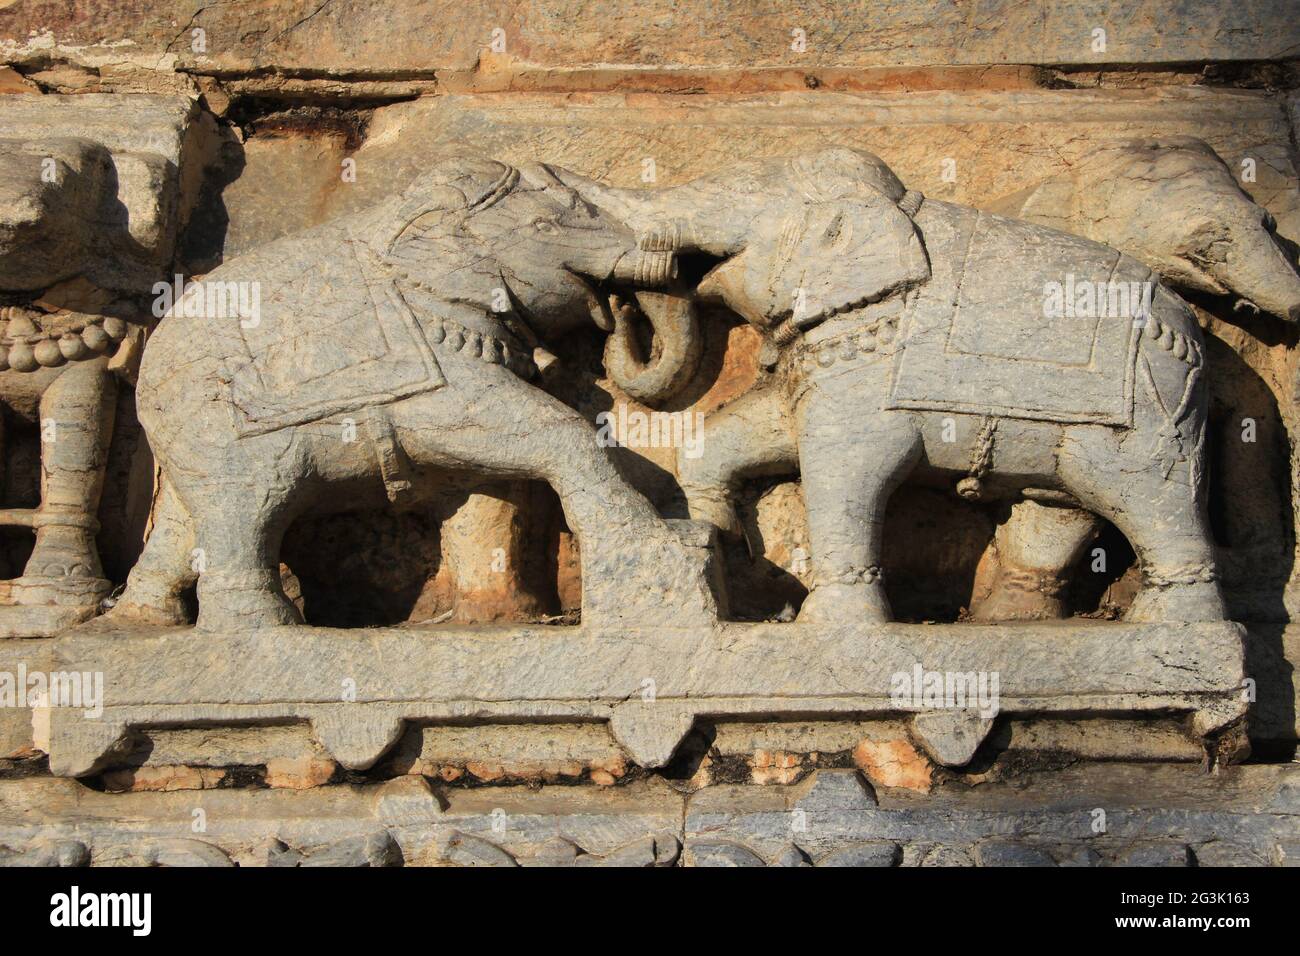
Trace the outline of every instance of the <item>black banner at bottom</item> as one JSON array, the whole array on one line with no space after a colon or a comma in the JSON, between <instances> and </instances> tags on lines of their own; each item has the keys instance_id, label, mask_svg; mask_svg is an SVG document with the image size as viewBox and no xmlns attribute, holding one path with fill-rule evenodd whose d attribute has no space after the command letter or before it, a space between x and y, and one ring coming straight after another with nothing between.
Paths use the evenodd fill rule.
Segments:
<instances>
[{"instance_id":1,"label":"black banner at bottom","mask_svg":"<svg viewBox=\"0 0 1300 956\"><path fill-rule=\"evenodd\" d=\"M889 925L973 930L1010 921L1021 933L1040 925L1056 939L1192 932L1226 941L1251 930L1287 931L1294 922L1295 878L1285 869L871 869L840 875L724 873L703 868L675 874L571 870L565 874L442 867L438 869L33 869L0 871L0 918L9 932L127 943L197 939L336 944L419 937L425 932L445 943L444 931L462 928L493 947L532 944L561 929L604 935L635 927L658 934L700 918L730 923L728 947L735 947L734 934L799 940L827 921L857 926L872 937ZM540 935L510 937L530 926Z\"/></svg>"}]
</instances>

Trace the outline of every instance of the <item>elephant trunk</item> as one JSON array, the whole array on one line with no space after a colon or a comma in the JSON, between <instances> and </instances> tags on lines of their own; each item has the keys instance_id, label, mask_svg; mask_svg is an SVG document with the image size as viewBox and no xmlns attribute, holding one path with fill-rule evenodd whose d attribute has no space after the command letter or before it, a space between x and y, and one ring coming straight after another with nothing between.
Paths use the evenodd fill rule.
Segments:
<instances>
[{"instance_id":1,"label":"elephant trunk","mask_svg":"<svg viewBox=\"0 0 1300 956\"><path fill-rule=\"evenodd\" d=\"M1300 275L1292 258L1272 236L1256 229L1255 234L1247 237L1253 241L1243 244L1240 249L1234 248L1226 261L1212 263L1208 270L1211 276L1238 298L1237 308L1253 308L1292 322L1300 321Z\"/></svg>"},{"instance_id":2,"label":"elephant trunk","mask_svg":"<svg viewBox=\"0 0 1300 956\"><path fill-rule=\"evenodd\" d=\"M685 496L691 519L710 521L723 531L742 532L733 504L745 480L761 476L789 478L799 475L798 444L792 430L784 398L776 388L753 390L709 417L695 455L686 447L679 449L677 460L678 481Z\"/></svg>"},{"instance_id":3,"label":"elephant trunk","mask_svg":"<svg viewBox=\"0 0 1300 956\"><path fill-rule=\"evenodd\" d=\"M612 380L630 397L643 404L653 406L665 401L681 390L695 373L701 353L701 340L694 301L688 296L677 292L639 291L634 294L639 308L652 325L658 355L642 360L640 344L636 339L634 320L636 309L627 304L614 303L613 315L614 329L606 341L605 366Z\"/></svg>"}]
</instances>

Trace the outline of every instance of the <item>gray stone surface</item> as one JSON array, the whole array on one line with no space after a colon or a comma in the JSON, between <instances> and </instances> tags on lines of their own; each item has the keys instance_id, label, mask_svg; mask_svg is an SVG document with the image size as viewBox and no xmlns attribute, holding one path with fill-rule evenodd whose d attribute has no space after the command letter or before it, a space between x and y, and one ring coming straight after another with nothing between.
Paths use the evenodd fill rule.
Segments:
<instances>
[{"instance_id":1,"label":"gray stone surface","mask_svg":"<svg viewBox=\"0 0 1300 956\"><path fill-rule=\"evenodd\" d=\"M1050 854L1040 847L1011 840L991 840L980 846L978 850L979 866L1054 866L1058 863Z\"/></svg>"},{"instance_id":2,"label":"gray stone surface","mask_svg":"<svg viewBox=\"0 0 1300 956\"><path fill-rule=\"evenodd\" d=\"M84 94L76 96L5 96L0 102L0 135L28 158L26 165L11 155L5 161L5 178L11 182L25 176L40 185L41 159L52 157L59 169L58 183L44 184L58 192L67 211L61 217L54 215L60 204L46 201L40 229L68 234L57 241L79 243L78 248L58 250L48 239L42 259L46 270L59 269L63 275L39 275L30 264L20 281L12 282L9 264L0 267L0 288L45 289L57 279L86 272L102 286L140 292L167 276L176 240L198 198L200 154L204 148L195 98L186 96ZM101 171L88 182L89 169Z\"/></svg>"},{"instance_id":3,"label":"gray stone surface","mask_svg":"<svg viewBox=\"0 0 1300 956\"><path fill-rule=\"evenodd\" d=\"M963 766L969 762L993 726L993 718L970 711L953 709L949 710L937 710L919 714L911 720L913 733L939 765L947 766Z\"/></svg>"},{"instance_id":4,"label":"gray stone surface","mask_svg":"<svg viewBox=\"0 0 1300 956\"><path fill-rule=\"evenodd\" d=\"M726 844L731 854L780 862L792 843L820 866L833 855L859 852L853 848L902 846L901 865L979 866L1188 866L1204 852L1207 866L1247 860L1281 862L1297 825L1294 814L1261 811L1261 802L1289 787L1294 767L1251 767L1209 776L1194 768L1095 766L1039 775L1031 786L994 786L979 792L890 799L876 803L853 771L823 771L793 787L714 786L691 796L685 826L689 860L697 841L711 846Z\"/></svg>"}]
</instances>

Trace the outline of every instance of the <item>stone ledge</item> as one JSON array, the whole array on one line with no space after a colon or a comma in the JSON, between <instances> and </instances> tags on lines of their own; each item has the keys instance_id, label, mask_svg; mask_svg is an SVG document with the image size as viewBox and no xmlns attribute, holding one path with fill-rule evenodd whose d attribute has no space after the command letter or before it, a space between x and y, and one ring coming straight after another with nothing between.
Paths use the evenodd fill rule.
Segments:
<instances>
[{"instance_id":1,"label":"stone ledge","mask_svg":"<svg viewBox=\"0 0 1300 956\"><path fill-rule=\"evenodd\" d=\"M1191 861L1232 860L1239 866L1283 861L1284 845L1293 839L1298 796L1296 767L1235 768L1227 778L1167 767L1116 767L1041 775L1034 784L1019 791L997 787L958 799L892 800L886 805L850 771L825 771L789 788L718 786L693 795L689 804L684 833L688 865L791 865L791 859L826 863L849 851L897 846L902 865L1191 865Z\"/></svg>"},{"instance_id":2,"label":"stone ledge","mask_svg":"<svg viewBox=\"0 0 1300 956\"><path fill-rule=\"evenodd\" d=\"M435 626L344 631L295 626L220 637L183 628L71 634L52 643L52 670L103 673L105 696L102 718L86 719L79 710L59 707L50 710L52 772L75 777L94 773L121 747L132 727L310 722L324 750L350 770L370 768L398 741L406 722L505 722L539 718L563 722L608 721L615 738L641 767L665 765L698 718L914 715L914 734L941 764L964 765L993 726L970 700L957 709L935 710L923 699L898 703L890 695L895 675L925 672L998 675L996 713L1192 713L1192 733L1209 737L1244 717L1242 630L1237 624L1140 625L1064 622L1047 625L900 625L824 627L795 624L726 624L717 629L592 631L583 628ZM195 651L205 653L208 664L196 672Z\"/></svg>"}]
</instances>

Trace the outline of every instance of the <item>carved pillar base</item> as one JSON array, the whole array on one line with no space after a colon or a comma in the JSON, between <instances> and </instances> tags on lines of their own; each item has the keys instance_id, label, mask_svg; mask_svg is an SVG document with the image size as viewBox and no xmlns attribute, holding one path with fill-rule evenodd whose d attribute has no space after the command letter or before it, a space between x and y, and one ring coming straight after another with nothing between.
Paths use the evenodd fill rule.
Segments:
<instances>
[{"instance_id":1,"label":"carved pillar base","mask_svg":"<svg viewBox=\"0 0 1300 956\"><path fill-rule=\"evenodd\" d=\"M992 553L985 556L985 563L994 562L987 589L979 589L972 601L971 616L978 621L1048 620L1068 616L1064 600L1067 585L1066 576L1089 541L1093 539L1101 523L1094 515L1081 509L1041 504L1031 500L1021 500L1013 506L1009 517L996 531Z\"/></svg>"}]
</instances>

